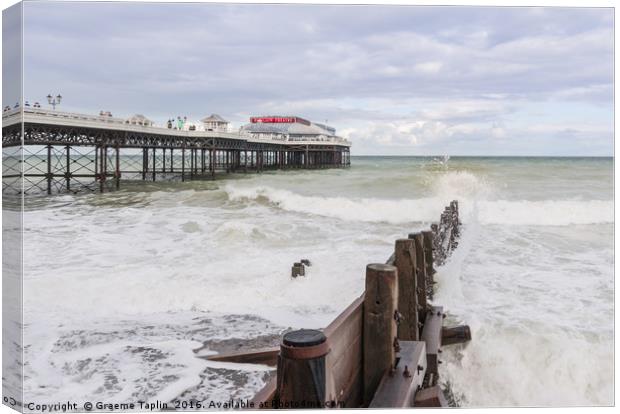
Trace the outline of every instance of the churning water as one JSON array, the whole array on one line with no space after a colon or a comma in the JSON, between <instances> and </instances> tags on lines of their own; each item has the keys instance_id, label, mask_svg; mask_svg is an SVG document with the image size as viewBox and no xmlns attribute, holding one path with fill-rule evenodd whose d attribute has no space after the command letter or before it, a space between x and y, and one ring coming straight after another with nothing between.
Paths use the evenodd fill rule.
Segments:
<instances>
[{"instance_id":1,"label":"churning water","mask_svg":"<svg viewBox=\"0 0 620 414\"><path fill-rule=\"evenodd\" d=\"M470 323L473 339L468 345L444 348L442 374L462 406L605 405L613 403L613 160L609 158L454 158L444 164L429 158L356 157L350 169L276 172L230 177L212 182L125 184L121 191L100 195L64 195L28 202L24 217L25 401L100 401L171 400L177 397L222 400L251 396L266 380L270 372L262 367L212 363L196 357L217 351L271 345L287 327L324 327L363 291L365 264L388 259L395 239L430 225L451 199L459 199L463 226L461 243L446 265L438 269L436 302L448 309L450 323ZM290 265L304 257L313 262L305 278L290 279Z\"/></svg>"}]
</instances>

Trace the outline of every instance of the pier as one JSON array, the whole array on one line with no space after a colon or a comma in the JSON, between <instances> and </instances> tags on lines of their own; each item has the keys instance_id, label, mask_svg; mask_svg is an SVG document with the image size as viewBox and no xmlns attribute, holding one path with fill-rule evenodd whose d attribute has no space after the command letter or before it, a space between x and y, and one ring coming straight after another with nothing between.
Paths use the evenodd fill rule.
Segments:
<instances>
[{"instance_id":1,"label":"pier","mask_svg":"<svg viewBox=\"0 0 620 414\"><path fill-rule=\"evenodd\" d=\"M237 132L175 129L104 115L90 115L27 107L4 111L2 128L3 136L3 195L26 195L108 191L120 188L122 181L145 181L214 179L217 174L240 173L258 173L269 170L332 168L342 168L350 165L350 142L335 135L314 135L291 137L284 134L254 134L241 130Z\"/></svg>"},{"instance_id":2,"label":"pier","mask_svg":"<svg viewBox=\"0 0 620 414\"><path fill-rule=\"evenodd\" d=\"M457 201L453 201L442 213L439 222L431 225L429 230L408 234L406 238L396 240L393 253L385 263L368 264L366 270L365 291L323 330L305 329L288 332L283 335L280 347L209 356L209 360L242 363L261 363L277 367L276 376L251 400L252 408L371 408L444 407L449 404L439 383L442 347L471 341L471 332L467 325L444 327L445 314L443 307L431 303L435 286L435 264L443 263L457 246L460 226Z\"/></svg>"}]
</instances>

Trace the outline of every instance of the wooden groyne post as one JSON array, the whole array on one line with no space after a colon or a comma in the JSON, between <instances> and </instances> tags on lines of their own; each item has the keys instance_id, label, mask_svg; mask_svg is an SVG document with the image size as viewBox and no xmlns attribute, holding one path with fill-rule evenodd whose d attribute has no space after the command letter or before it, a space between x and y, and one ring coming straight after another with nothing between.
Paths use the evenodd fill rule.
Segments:
<instances>
[{"instance_id":1,"label":"wooden groyne post","mask_svg":"<svg viewBox=\"0 0 620 414\"><path fill-rule=\"evenodd\" d=\"M398 272L395 266L383 264L368 264L366 271L366 285L363 315L363 360L364 406L369 405L373 395L385 373L395 367L396 359L395 355L398 350L397 328L398 288Z\"/></svg>"},{"instance_id":2,"label":"wooden groyne post","mask_svg":"<svg viewBox=\"0 0 620 414\"><path fill-rule=\"evenodd\" d=\"M320 408L326 400L325 395L325 357L329 351L327 340L323 332L316 330L306 330L302 329L285 334L282 340L278 362L278 386L279 404L277 408Z\"/></svg>"},{"instance_id":3,"label":"wooden groyne post","mask_svg":"<svg viewBox=\"0 0 620 414\"><path fill-rule=\"evenodd\" d=\"M410 292L417 292L415 241L411 239L398 239L395 243L395 248L394 263L398 270L398 308L401 317L398 326L398 338L402 340L419 340L420 329L418 315L418 309L419 303L417 295Z\"/></svg>"}]
</instances>

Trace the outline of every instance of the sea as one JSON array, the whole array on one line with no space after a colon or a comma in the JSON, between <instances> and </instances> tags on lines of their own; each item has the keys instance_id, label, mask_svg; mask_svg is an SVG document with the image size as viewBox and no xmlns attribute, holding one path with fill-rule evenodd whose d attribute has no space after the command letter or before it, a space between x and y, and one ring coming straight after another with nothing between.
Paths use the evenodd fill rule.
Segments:
<instances>
[{"instance_id":1,"label":"sea","mask_svg":"<svg viewBox=\"0 0 620 414\"><path fill-rule=\"evenodd\" d=\"M274 373L273 367L207 361L204 357L220 352L247 350L278 345L281 334L293 328L323 328L363 292L366 264L387 261L396 239L431 226L451 200L459 200L462 225L460 244L444 265L437 268L435 302L448 312L447 325L469 324L473 340L465 345L445 346L441 357L440 382L460 407L612 405L614 385L614 237L613 158L453 157L353 157L350 168L278 171L224 176L212 181L122 183L120 191L27 198L23 217L24 401L39 404L64 401L114 403L192 401L227 401L252 397ZM312 262L304 277L291 278L291 265L303 258Z\"/></svg>"}]
</instances>

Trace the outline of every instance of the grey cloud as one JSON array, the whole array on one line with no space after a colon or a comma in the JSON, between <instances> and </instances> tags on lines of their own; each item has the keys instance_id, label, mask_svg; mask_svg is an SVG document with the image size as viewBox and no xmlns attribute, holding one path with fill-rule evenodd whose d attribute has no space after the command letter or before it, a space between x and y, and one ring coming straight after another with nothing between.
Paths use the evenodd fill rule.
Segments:
<instances>
[{"instance_id":1,"label":"grey cloud","mask_svg":"<svg viewBox=\"0 0 620 414\"><path fill-rule=\"evenodd\" d=\"M22 85L22 11L21 4L17 4L3 11L2 16L3 21L2 30L2 51L3 65L2 69L3 87L2 97L3 103L3 107L6 105L13 107L14 103L21 101Z\"/></svg>"},{"instance_id":2,"label":"grey cloud","mask_svg":"<svg viewBox=\"0 0 620 414\"><path fill-rule=\"evenodd\" d=\"M434 121L450 126L487 123L489 131L498 121L510 126L510 117L533 101L567 101L610 109L613 90L613 11L609 9L355 6L86 3L27 3L25 13L26 95L32 98L58 91L66 95L65 108L95 112L103 108L126 114L141 112L160 119L181 113L196 118L215 111L241 124L249 114L265 111L281 112L300 111L300 115L329 121L343 128L364 125L367 119L403 124L416 121ZM406 139L408 133L394 132L393 142ZM420 144L410 140L414 151ZM377 148L383 148L377 137Z\"/></svg>"}]
</instances>

